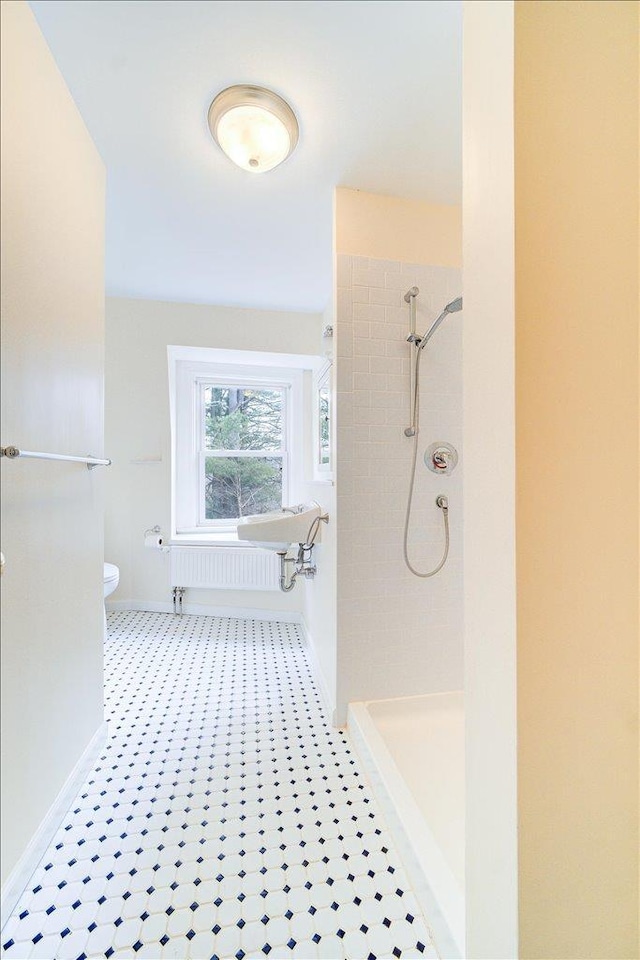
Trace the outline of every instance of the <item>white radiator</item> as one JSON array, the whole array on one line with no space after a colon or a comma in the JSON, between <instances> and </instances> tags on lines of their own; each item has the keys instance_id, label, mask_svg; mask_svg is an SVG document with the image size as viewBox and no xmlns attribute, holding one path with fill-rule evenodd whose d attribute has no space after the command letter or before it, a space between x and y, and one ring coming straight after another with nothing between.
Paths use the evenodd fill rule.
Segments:
<instances>
[{"instance_id":1,"label":"white radiator","mask_svg":"<svg viewBox=\"0 0 640 960\"><path fill-rule=\"evenodd\" d=\"M170 553L170 564L171 586L194 588L254 590L279 590L279 558L275 552L262 550L251 547L172 546Z\"/></svg>"}]
</instances>

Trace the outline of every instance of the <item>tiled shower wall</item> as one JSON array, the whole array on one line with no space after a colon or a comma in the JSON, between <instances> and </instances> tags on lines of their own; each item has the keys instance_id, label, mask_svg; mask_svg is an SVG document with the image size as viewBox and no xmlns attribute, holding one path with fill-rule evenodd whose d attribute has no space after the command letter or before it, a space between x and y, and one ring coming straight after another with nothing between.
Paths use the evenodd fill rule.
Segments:
<instances>
[{"instance_id":1,"label":"tiled shower wall","mask_svg":"<svg viewBox=\"0 0 640 960\"><path fill-rule=\"evenodd\" d=\"M423 353L421 364L421 428L410 538L410 556L419 569L430 569L440 561L444 540L442 512L435 505L436 495L446 494L450 504L451 549L445 568L431 579L417 579L403 563L403 528L409 484L413 441L403 435L409 420L410 367L409 310L403 295L414 285L419 287L416 330L422 334L446 303L463 292L461 270L454 268L338 256L338 292L336 329L338 530L338 714L343 720L347 702L438 692L462 687L462 404L462 312L447 317ZM424 466L423 451L435 440L446 440L456 447L461 458L452 477L437 477Z\"/></svg>"}]
</instances>

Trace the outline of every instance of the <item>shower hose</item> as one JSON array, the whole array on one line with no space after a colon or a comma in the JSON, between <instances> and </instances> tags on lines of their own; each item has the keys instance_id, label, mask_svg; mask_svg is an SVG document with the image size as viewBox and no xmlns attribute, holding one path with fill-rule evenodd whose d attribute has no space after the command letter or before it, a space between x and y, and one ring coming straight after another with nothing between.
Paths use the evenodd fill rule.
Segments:
<instances>
[{"instance_id":1,"label":"shower hose","mask_svg":"<svg viewBox=\"0 0 640 960\"><path fill-rule=\"evenodd\" d=\"M414 575L420 578L430 578L439 572L445 564L448 557L450 540L448 513L448 507L446 499L438 497L436 502L443 514L445 541L444 552L440 561L432 570L424 572L420 571L414 567L409 558L408 551L408 537L415 482L419 437L420 395L419 382L420 362L422 351L418 345L416 357L413 403L413 450L409 492L405 517L403 548L405 564Z\"/></svg>"}]
</instances>

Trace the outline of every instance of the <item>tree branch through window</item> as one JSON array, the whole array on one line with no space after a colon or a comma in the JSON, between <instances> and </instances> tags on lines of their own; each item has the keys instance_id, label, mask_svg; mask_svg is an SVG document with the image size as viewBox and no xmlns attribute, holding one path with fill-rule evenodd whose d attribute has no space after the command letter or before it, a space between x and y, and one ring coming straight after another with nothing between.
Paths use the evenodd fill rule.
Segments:
<instances>
[{"instance_id":1,"label":"tree branch through window","mask_svg":"<svg viewBox=\"0 0 640 960\"><path fill-rule=\"evenodd\" d=\"M204 462L204 495L206 520L228 520L278 509L282 506L284 438L284 390L224 385L206 385L203 392L205 457Z\"/></svg>"}]
</instances>

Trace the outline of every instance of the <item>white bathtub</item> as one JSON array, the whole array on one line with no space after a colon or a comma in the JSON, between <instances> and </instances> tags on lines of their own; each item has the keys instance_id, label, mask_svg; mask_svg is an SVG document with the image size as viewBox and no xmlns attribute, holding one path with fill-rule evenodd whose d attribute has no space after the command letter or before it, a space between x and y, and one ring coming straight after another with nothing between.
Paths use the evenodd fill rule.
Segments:
<instances>
[{"instance_id":1,"label":"white bathtub","mask_svg":"<svg viewBox=\"0 0 640 960\"><path fill-rule=\"evenodd\" d=\"M462 691L447 693L349 704L348 728L394 836L401 855L442 957L464 957L464 716Z\"/></svg>"}]
</instances>

